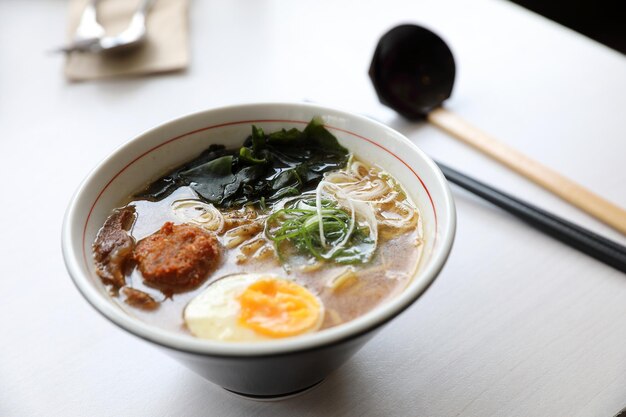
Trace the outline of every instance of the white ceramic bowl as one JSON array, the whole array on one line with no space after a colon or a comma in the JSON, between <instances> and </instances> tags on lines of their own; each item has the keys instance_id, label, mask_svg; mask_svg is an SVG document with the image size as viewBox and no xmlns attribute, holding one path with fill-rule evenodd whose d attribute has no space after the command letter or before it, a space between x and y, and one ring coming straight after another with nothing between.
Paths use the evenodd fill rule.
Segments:
<instances>
[{"instance_id":1,"label":"white ceramic bowl","mask_svg":"<svg viewBox=\"0 0 626 417\"><path fill-rule=\"evenodd\" d=\"M98 312L123 329L160 347L203 376L229 390L251 396L263 397L290 394L314 385L339 366L361 347L379 328L412 304L434 280L448 258L455 232L455 209L447 182L435 163L404 136L381 123L353 114L316 105L299 103L277 104L248 104L202 111L167 122L143 133L119 148L98 165L82 183L69 204L63 225L62 244L66 266L79 291ZM128 314L113 302L95 272L91 254L91 245L100 227L113 208L118 207L123 200L172 168L191 159L214 142L231 147L239 147L254 124L269 132L282 128L302 128L315 116L320 116L329 130L336 135L341 144L365 161L380 164L402 183L420 209L424 227L425 249L416 274L406 289L398 296L353 321L312 334L262 343L231 343L202 340L149 325Z\"/></svg>"}]
</instances>

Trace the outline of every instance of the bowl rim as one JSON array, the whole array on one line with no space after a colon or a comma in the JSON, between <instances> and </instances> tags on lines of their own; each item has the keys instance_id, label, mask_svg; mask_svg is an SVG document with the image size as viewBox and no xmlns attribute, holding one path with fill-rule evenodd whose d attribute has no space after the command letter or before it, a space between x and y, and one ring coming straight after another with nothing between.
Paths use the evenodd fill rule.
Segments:
<instances>
[{"instance_id":1,"label":"bowl rim","mask_svg":"<svg viewBox=\"0 0 626 417\"><path fill-rule=\"evenodd\" d=\"M401 133L382 123L367 117L331 107L307 103L266 102L262 103L249 103L210 108L177 117L144 131L118 147L92 169L73 194L64 216L62 230L62 251L65 264L74 284L85 299L94 309L111 322L126 331L145 340L172 350L205 356L224 357L247 357L274 356L322 348L352 340L382 326L412 305L433 282L443 267L451 251L456 229L456 211L450 188L444 176L433 160ZM197 339L160 328L130 316L108 299L93 285L88 274L83 274L80 266L81 258L76 250L83 245L72 241L76 221L81 215L80 197L105 168L122 155L136 142L161 130L215 112L262 109L266 107L285 108L296 107L324 115L334 114L376 127L393 135L419 157L434 174L434 187L438 187L442 194L441 210L437 210L437 218L449 227L437 231L437 237L440 241L440 249L433 252L426 268L417 275L413 276L407 287L399 294L365 314L341 325L310 334L260 343L228 342ZM379 147L386 148L374 140Z\"/></svg>"}]
</instances>

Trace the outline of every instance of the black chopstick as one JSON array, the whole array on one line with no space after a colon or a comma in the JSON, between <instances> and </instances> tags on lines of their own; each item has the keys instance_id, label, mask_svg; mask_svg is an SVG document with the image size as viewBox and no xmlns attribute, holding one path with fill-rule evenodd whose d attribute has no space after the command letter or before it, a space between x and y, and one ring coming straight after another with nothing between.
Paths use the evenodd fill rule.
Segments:
<instances>
[{"instance_id":1,"label":"black chopstick","mask_svg":"<svg viewBox=\"0 0 626 417\"><path fill-rule=\"evenodd\" d=\"M477 195L526 222L535 228L588 255L626 274L626 247L608 239L535 206L485 184L453 169L437 161L438 166L449 181Z\"/></svg>"}]
</instances>

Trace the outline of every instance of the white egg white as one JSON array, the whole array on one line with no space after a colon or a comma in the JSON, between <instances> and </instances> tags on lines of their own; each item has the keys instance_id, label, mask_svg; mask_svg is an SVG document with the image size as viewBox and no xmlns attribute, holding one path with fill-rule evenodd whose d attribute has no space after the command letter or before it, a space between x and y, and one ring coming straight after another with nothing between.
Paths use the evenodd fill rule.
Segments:
<instances>
[{"instance_id":1,"label":"white egg white","mask_svg":"<svg viewBox=\"0 0 626 417\"><path fill-rule=\"evenodd\" d=\"M246 289L250 285L261 278L271 278L278 279L278 277L265 274L237 274L220 279L211 284L202 292L188 303L183 313L184 322L191 333L199 338L223 341L242 342L248 342L272 340L273 338L260 334L251 329L241 325L238 320L241 308L238 298ZM306 333L318 330L323 320L323 309L321 306L318 323Z\"/></svg>"}]
</instances>

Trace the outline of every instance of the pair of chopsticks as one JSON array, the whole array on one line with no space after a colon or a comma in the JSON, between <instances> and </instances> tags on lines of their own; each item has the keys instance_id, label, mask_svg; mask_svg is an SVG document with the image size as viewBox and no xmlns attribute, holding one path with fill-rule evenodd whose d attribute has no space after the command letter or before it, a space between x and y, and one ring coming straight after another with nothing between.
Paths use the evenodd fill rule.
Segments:
<instances>
[{"instance_id":1,"label":"pair of chopsticks","mask_svg":"<svg viewBox=\"0 0 626 417\"><path fill-rule=\"evenodd\" d=\"M626 247L603 237L584 228L510 195L463 174L437 161L438 166L449 181L465 189L514 215L535 228L572 247L579 250L600 261L626 274Z\"/></svg>"}]
</instances>

